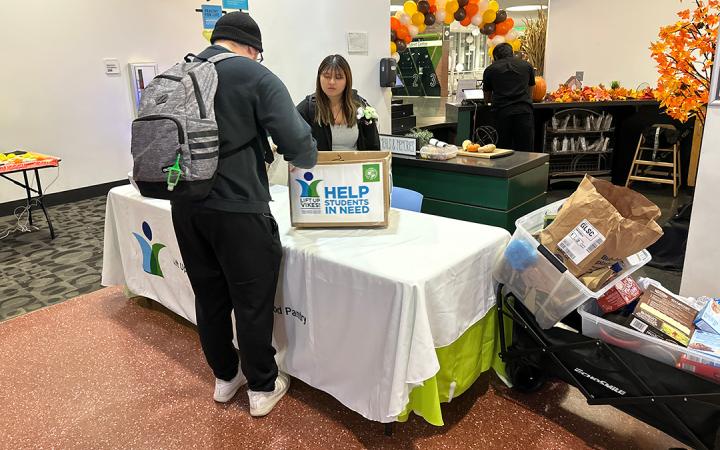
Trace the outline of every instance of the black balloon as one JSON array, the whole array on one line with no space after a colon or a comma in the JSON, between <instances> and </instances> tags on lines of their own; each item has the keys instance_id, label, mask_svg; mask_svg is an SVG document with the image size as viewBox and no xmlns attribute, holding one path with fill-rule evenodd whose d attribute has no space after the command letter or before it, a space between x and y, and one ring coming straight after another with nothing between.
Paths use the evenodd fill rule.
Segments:
<instances>
[{"instance_id":1,"label":"black balloon","mask_svg":"<svg viewBox=\"0 0 720 450\"><path fill-rule=\"evenodd\" d=\"M390 39L391 41L395 41L397 40L397 36L396 31L392 30L391 32Z\"/></svg>"},{"instance_id":2,"label":"black balloon","mask_svg":"<svg viewBox=\"0 0 720 450\"><path fill-rule=\"evenodd\" d=\"M407 49L407 45L405 41L400 39L399 38L396 42L397 50L398 52L402 52L406 50Z\"/></svg>"},{"instance_id":3,"label":"black balloon","mask_svg":"<svg viewBox=\"0 0 720 450\"><path fill-rule=\"evenodd\" d=\"M498 24L506 20L507 18L507 12L504 10L498 10L496 14L496 18L494 22L496 24Z\"/></svg>"},{"instance_id":4,"label":"black balloon","mask_svg":"<svg viewBox=\"0 0 720 450\"><path fill-rule=\"evenodd\" d=\"M436 17L433 13L427 12L429 13L425 14L425 20L424 22L426 26L430 26L436 23Z\"/></svg>"},{"instance_id":5,"label":"black balloon","mask_svg":"<svg viewBox=\"0 0 720 450\"><path fill-rule=\"evenodd\" d=\"M480 28L480 32L485 35L492 35L495 31L496 27L494 23L487 23Z\"/></svg>"},{"instance_id":6,"label":"black balloon","mask_svg":"<svg viewBox=\"0 0 720 450\"><path fill-rule=\"evenodd\" d=\"M460 21L464 20L465 19L467 14L465 9L464 8L460 8L455 12L454 16L455 20Z\"/></svg>"},{"instance_id":7,"label":"black balloon","mask_svg":"<svg viewBox=\"0 0 720 450\"><path fill-rule=\"evenodd\" d=\"M418 2L417 7L418 11L424 14L425 14L429 13L430 9L430 5L428 1L426 0L422 0Z\"/></svg>"},{"instance_id":8,"label":"black balloon","mask_svg":"<svg viewBox=\"0 0 720 450\"><path fill-rule=\"evenodd\" d=\"M469 3L469 0L458 0L458 3L461 9L462 8L465 6Z\"/></svg>"}]
</instances>

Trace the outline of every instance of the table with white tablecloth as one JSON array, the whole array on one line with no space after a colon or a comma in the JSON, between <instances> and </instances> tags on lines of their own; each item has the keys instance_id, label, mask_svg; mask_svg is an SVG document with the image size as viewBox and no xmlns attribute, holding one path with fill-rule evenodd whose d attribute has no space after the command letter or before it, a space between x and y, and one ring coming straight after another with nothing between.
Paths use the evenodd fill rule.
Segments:
<instances>
[{"instance_id":1,"label":"table with white tablecloth","mask_svg":"<svg viewBox=\"0 0 720 450\"><path fill-rule=\"evenodd\" d=\"M495 309L492 271L495 260L509 240L509 233L503 229L391 208L389 228L383 229L295 229L290 226L288 190L283 186L271 186L271 209L278 223L284 254L275 306L274 340L280 369L333 396L345 405L369 419L385 423L393 422L406 411L412 389L438 375L440 364L436 350L451 346ZM107 202L102 283L106 285L125 285L132 293L155 300L191 322L195 322L194 297L174 235L169 202L141 197L132 186L121 186L110 191ZM490 341L488 353L494 351Z\"/></svg>"}]
</instances>

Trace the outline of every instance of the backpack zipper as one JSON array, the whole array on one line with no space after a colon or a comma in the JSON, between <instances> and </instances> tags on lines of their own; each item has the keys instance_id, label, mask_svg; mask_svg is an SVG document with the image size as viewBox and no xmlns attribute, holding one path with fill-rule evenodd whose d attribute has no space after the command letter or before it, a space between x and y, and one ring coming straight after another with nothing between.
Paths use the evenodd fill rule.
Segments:
<instances>
[{"instance_id":1,"label":"backpack zipper","mask_svg":"<svg viewBox=\"0 0 720 450\"><path fill-rule=\"evenodd\" d=\"M179 120L173 117L164 115L160 115L154 114L156 115L150 115L135 119L135 121L146 121L157 120L161 119L168 120L175 122L178 128L178 138L180 145L185 144L185 141L182 124Z\"/></svg>"},{"instance_id":2,"label":"backpack zipper","mask_svg":"<svg viewBox=\"0 0 720 450\"><path fill-rule=\"evenodd\" d=\"M187 72L191 79L195 96L199 109L200 118L203 119L207 118L207 111L204 102L200 93L200 88L199 83L196 76L194 72Z\"/></svg>"}]
</instances>

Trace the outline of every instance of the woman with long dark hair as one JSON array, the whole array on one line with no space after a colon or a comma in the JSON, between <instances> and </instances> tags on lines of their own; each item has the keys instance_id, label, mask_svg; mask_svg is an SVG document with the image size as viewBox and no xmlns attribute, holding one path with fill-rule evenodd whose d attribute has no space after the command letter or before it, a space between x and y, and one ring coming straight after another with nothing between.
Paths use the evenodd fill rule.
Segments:
<instances>
[{"instance_id":1,"label":"woman with long dark hair","mask_svg":"<svg viewBox=\"0 0 720 450\"><path fill-rule=\"evenodd\" d=\"M318 150L324 151L337 150L380 150L380 145L377 124L377 113L352 87L352 73L348 62L340 55L330 55L323 60L318 69L315 93L307 96L296 108L312 129L312 133L317 142Z\"/></svg>"}]
</instances>

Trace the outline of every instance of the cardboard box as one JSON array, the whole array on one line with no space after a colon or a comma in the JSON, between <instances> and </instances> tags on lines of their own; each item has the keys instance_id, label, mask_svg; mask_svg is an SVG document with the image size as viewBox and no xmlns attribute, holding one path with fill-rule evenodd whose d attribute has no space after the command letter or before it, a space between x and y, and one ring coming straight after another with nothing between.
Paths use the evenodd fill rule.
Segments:
<instances>
[{"instance_id":1,"label":"cardboard box","mask_svg":"<svg viewBox=\"0 0 720 450\"><path fill-rule=\"evenodd\" d=\"M695 325L697 329L710 333L720 334L720 300L709 298L705 306L698 314L695 320Z\"/></svg>"},{"instance_id":2,"label":"cardboard box","mask_svg":"<svg viewBox=\"0 0 720 450\"><path fill-rule=\"evenodd\" d=\"M620 309L629 304L642 295L642 291L635 281L632 277L627 277L617 282L603 295L597 300L599 306L604 313L608 313Z\"/></svg>"},{"instance_id":3,"label":"cardboard box","mask_svg":"<svg viewBox=\"0 0 720 450\"><path fill-rule=\"evenodd\" d=\"M390 187L391 153L387 151L333 151L319 152L317 165L310 170L291 168L289 174L289 189L292 225L297 228L370 227L387 227L390 207Z\"/></svg>"},{"instance_id":4,"label":"cardboard box","mask_svg":"<svg viewBox=\"0 0 720 450\"><path fill-rule=\"evenodd\" d=\"M651 285L641 298L633 313L635 318L676 341L683 346L688 345L695 328L693 324L697 311L672 295ZM639 324L634 321L630 325L643 333L647 332Z\"/></svg>"},{"instance_id":5,"label":"cardboard box","mask_svg":"<svg viewBox=\"0 0 720 450\"><path fill-rule=\"evenodd\" d=\"M704 358L703 359L688 355L682 355L677 366L681 369L695 374L696 375L718 383L720 383L720 360L716 363Z\"/></svg>"},{"instance_id":6,"label":"cardboard box","mask_svg":"<svg viewBox=\"0 0 720 450\"><path fill-rule=\"evenodd\" d=\"M701 331L696 331L689 343L688 348L702 352L707 353L710 357L714 357L720 364L720 335L713 333L708 333Z\"/></svg>"}]
</instances>

